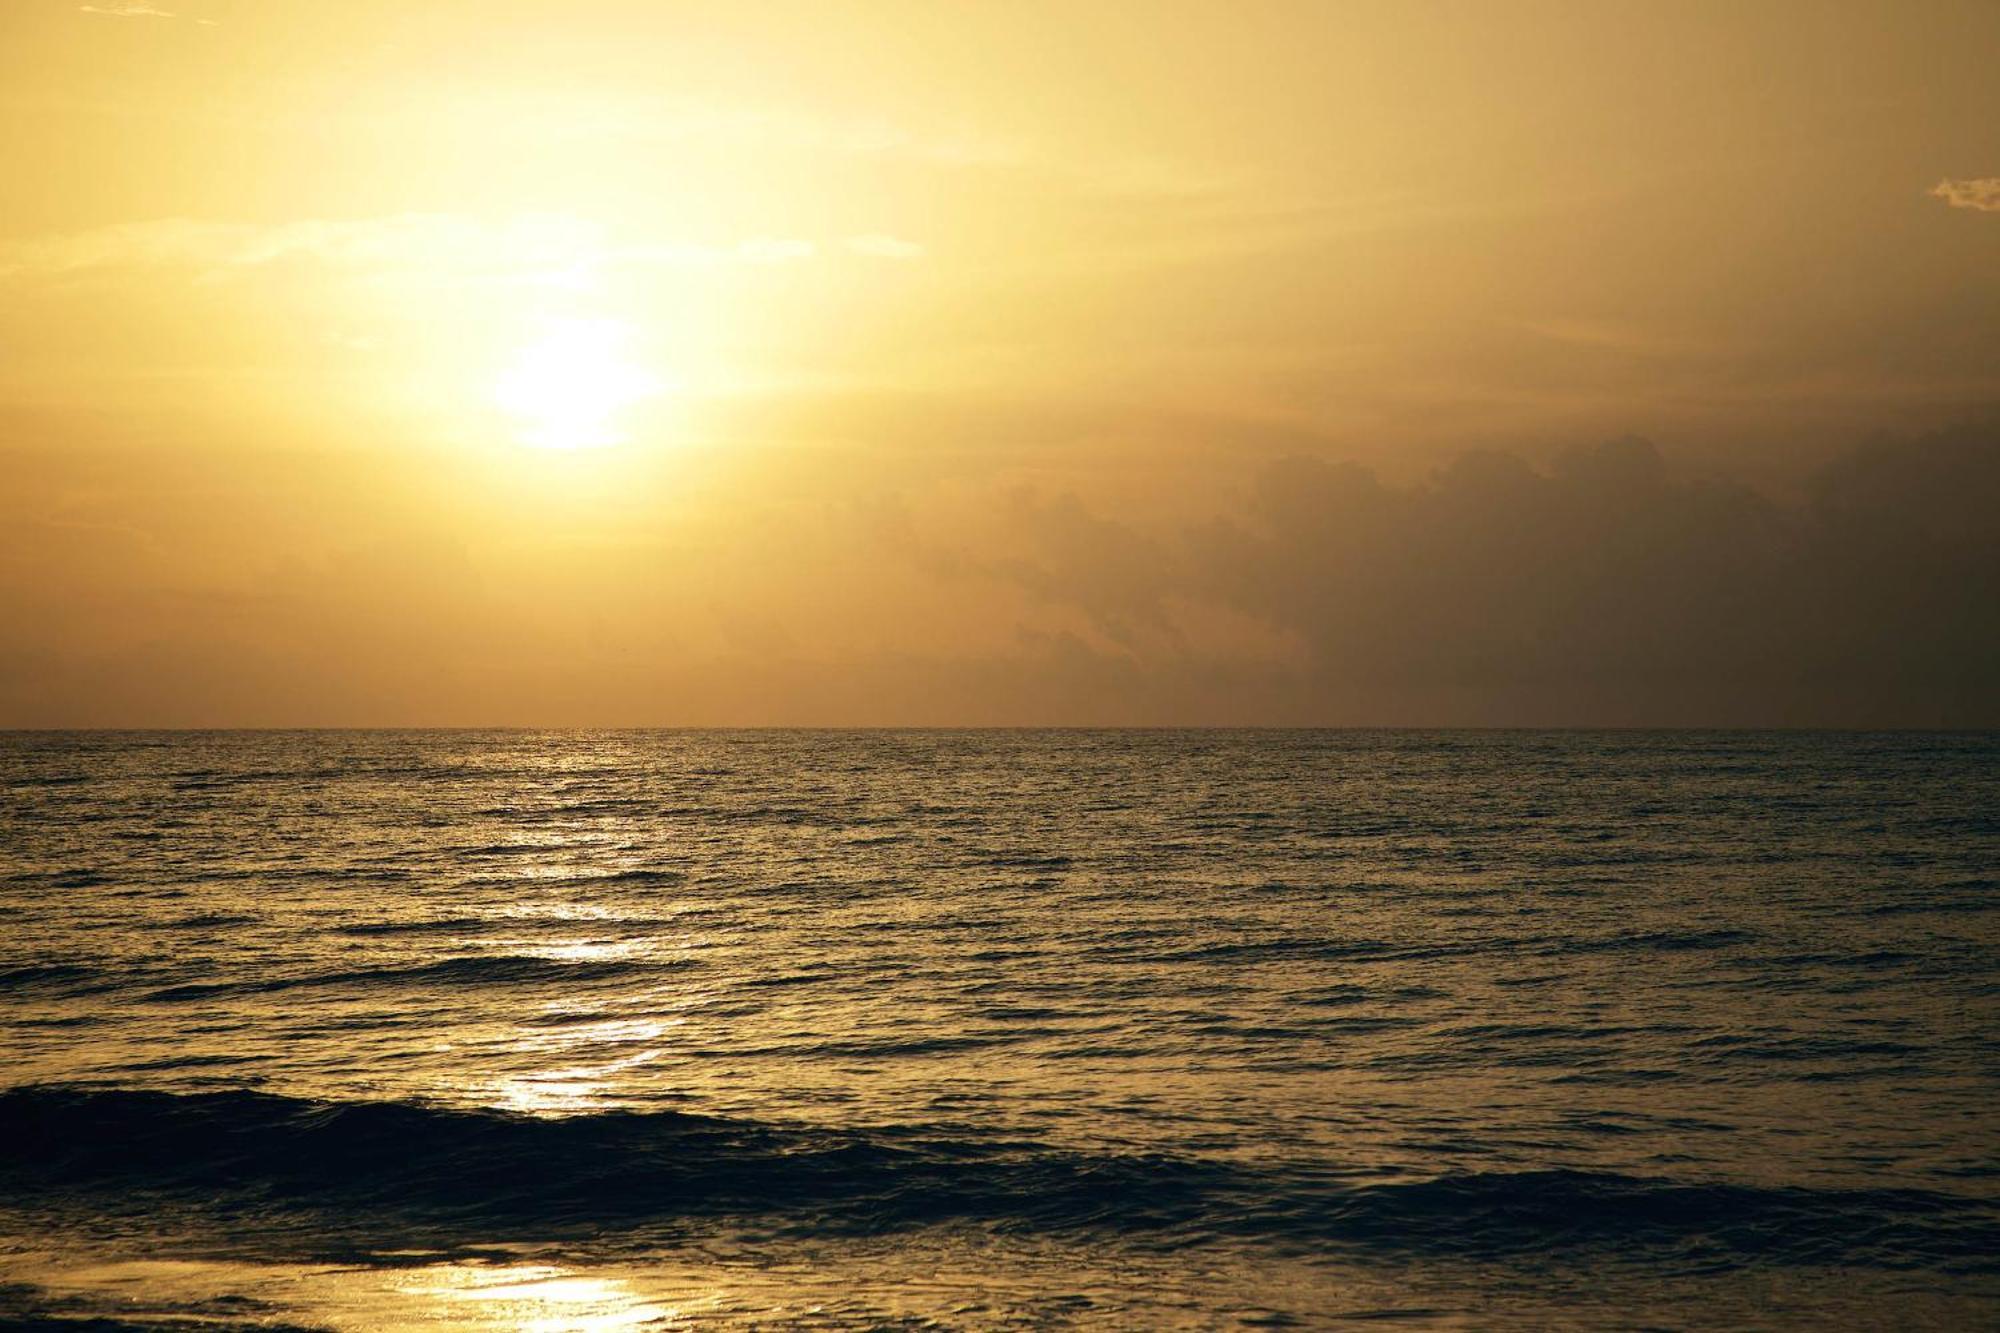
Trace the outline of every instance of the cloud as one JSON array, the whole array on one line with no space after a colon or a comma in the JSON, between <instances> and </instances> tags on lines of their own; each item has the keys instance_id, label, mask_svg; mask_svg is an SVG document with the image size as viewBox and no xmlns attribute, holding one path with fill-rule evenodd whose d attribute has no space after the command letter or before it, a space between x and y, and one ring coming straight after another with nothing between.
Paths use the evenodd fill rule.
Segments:
<instances>
[{"instance_id":1,"label":"cloud","mask_svg":"<svg viewBox=\"0 0 2000 1333\"><path fill-rule=\"evenodd\" d=\"M111 17L135 18L175 19L183 17L176 12L164 10L149 4L132 0L132 2L97 5L84 4L77 8L80 13ZM202 26L215 26L215 20L196 18L191 21Z\"/></svg>"},{"instance_id":2,"label":"cloud","mask_svg":"<svg viewBox=\"0 0 2000 1333\"><path fill-rule=\"evenodd\" d=\"M883 234L868 234L848 237L845 242L846 249L856 254L876 258L903 260L918 258L924 255L925 249L922 245L899 237Z\"/></svg>"},{"instance_id":3,"label":"cloud","mask_svg":"<svg viewBox=\"0 0 2000 1333\"><path fill-rule=\"evenodd\" d=\"M123 267L187 268L213 278L292 262L371 272L402 270L446 278L479 278L528 281L614 268L756 266L797 262L836 252L877 259L907 259L923 253L923 246L888 235L869 235L828 242L792 237L754 237L733 241L651 238L618 240L601 224L575 216L526 214L504 219L413 213L360 219L311 219L268 225L184 219L164 219L113 225L75 233L0 242L0 276L62 276Z\"/></svg>"},{"instance_id":4,"label":"cloud","mask_svg":"<svg viewBox=\"0 0 2000 1333\"><path fill-rule=\"evenodd\" d=\"M1468 451L1423 479L1398 483L1354 463L1298 456L1236 471L1201 508L1150 509L1145 494L1019 488L830 464L850 485L789 469L811 503L687 492L685 472L636 473L631 510L595 513L587 545L558 528L467 521L482 501L440 523L437 486L463 487L463 470L426 474L348 450L78 450L66 444L10 448L0 500L0 622L23 627L0 651L0 718L10 723L663 723L1994 726L2000 709L2000 423L1851 449L1781 496L1682 471L1641 439L1577 449L1539 466L1507 453ZM510 489L486 513L520 518Z\"/></svg>"},{"instance_id":5,"label":"cloud","mask_svg":"<svg viewBox=\"0 0 2000 1333\"><path fill-rule=\"evenodd\" d=\"M1083 608L1098 636L1156 672L1172 667L1176 637L1133 632L1205 603L1261 622L1297 646L1299 668L1263 678L1261 699L1215 698L1213 713L1250 711L1269 722L1354 724L1983 726L2000 723L2000 510L2000 424L1857 448L1819 470L1791 503L1722 480L1679 475L1649 442L1631 437L1565 453L1545 469L1503 452L1465 452L1418 485L1392 485L1358 464L1292 457L1263 468L1244 507L1178 533L1148 536L1068 501L1031 508L1033 552L998 570L965 562L977 576L1006 575L1039 598Z\"/></svg>"},{"instance_id":6,"label":"cloud","mask_svg":"<svg viewBox=\"0 0 2000 1333\"><path fill-rule=\"evenodd\" d=\"M915 131L882 118L797 113L769 108L735 108L689 105L657 98L608 100L597 116L571 122L572 131L669 141L684 140L730 144L749 149L776 148L848 156L901 158L940 167L965 168L1015 168L1033 159L1020 142L970 130Z\"/></svg>"},{"instance_id":7,"label":"cloud","mask_svg":"<svg viewBox=\"0 0 2000 1333\"><path fill-rule=\"evenodd\" d=\"M1986 212L2000 212L2000 176L1987 178L1943 179L1928 193L1933 197L1943 200L1951 207Z\"/></svg>"}]
</instances>

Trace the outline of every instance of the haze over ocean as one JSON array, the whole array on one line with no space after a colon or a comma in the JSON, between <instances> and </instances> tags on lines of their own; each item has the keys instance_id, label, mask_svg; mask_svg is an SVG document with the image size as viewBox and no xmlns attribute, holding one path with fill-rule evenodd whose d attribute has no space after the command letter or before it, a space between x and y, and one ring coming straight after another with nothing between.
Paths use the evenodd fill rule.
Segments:
<instances>
[{"instance_id":1,"label":"haze over ocean","mask_svg":"<svg viewBox=\"0 0 2000 1333\"><path fill-rule=\"evenodd\" d=\"M6 1319L122 1327L968 1327L1074 1325L1198 1328L1378 1317L1473 1327L1986 1326L2000 1319L2000 1039L1995 866L2000 863L2000 738L1990 733L1237 731L417 732L11 733L0 739L0 1305Z\"/></svg>"}]
</instances>

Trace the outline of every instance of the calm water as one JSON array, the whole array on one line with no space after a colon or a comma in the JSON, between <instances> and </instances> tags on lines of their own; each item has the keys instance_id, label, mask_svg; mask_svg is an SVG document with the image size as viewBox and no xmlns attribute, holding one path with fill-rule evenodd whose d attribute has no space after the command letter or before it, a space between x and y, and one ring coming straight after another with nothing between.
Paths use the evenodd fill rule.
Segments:
<instances>
[{"instance_id":1,"label":"calm water","mask_svg":"<svg viewBox=\"0 0 2000 1333\"><path fill-rule=\"evenodd\" d=\"M1237 732L387 733L0 735L0 1316L343 1327L1046 1326L1224 1327L1389 1316L1453 1326L2000 1325L2000 735Z\"/></svg>"}]
</instances>

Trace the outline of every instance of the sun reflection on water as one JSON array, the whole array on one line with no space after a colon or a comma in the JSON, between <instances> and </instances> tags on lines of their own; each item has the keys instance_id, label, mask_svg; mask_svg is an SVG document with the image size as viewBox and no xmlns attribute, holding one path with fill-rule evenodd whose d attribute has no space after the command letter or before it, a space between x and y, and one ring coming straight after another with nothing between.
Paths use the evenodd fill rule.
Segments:
<instances>
[{"instance_id":1,"label":"sun reflection on water","mask_svg":"<svg viewBox=\"0 0 2000 1333\"><path fill-rule=\"evenodd\" d=\"M530 1071L507 1071L492 1081L486 1103L504 1109L539 1115L572 1114L601 1108L614 1096L624 1073L659 1060L664 1052L653 1044L685 1019L606 1019L551 1028L519 1028L512 1039L512 1055L538 1065ZM576 1057L608 1047L623 1052L593 1061ZM563 1013L563 1006L548 1006L555 1013Z\"/></svg>"},{"instance_id":2,"label":"sun reflection on water","mask_svg":"<svg viewBox=\"0 0 2000 1333\"><path fill-rule=\"evenodd\" d=\"M613 961L630 957L640 952L644 942L636 940L576 940L551 943L545 942L502 940L496 942L496 947L512 953L564 962L590 962Z\"/></svg>"},{"instance_id":3,"label":"sun reflection on water","mask_svg":"<svg viewBox=\"0 0 2000 1333\"><path fill-rule=\"evenodd\" d=\"M444 1322L457 1322L460 1315L471 1313L479 1325L517 1329L529 1333L587 1333L646 1325L671 1325L684 1321L683 1311L655 1303L633 1291L623 1278L582 1276L569 1269L548 1265L515 1265L497 1268L468 1265L444 1265L424 1270L425 1284L397 1287L400 1294L430 1298L457 1306L439 1312ZM465 1310L467 1303L476 1303L476 1309Z\"/></svg>"}]
</instances>

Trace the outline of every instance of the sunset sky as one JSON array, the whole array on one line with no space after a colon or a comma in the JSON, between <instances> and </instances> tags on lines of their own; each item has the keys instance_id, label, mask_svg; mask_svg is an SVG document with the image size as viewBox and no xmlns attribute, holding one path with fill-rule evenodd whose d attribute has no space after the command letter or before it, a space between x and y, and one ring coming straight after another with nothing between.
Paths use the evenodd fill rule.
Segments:
<instances>
[{"instance_id":1,"label":"sunset sky","mask_svg":"<svg viewBox=\"0 0 2000 1333\"><path fill-rule=\"evenodd\" d=\"M1965 3L659 3L652 0L4 0L0 42L0 726L794 724L2000 724L2000 5Z\"/></svg>"}]
</instances>

